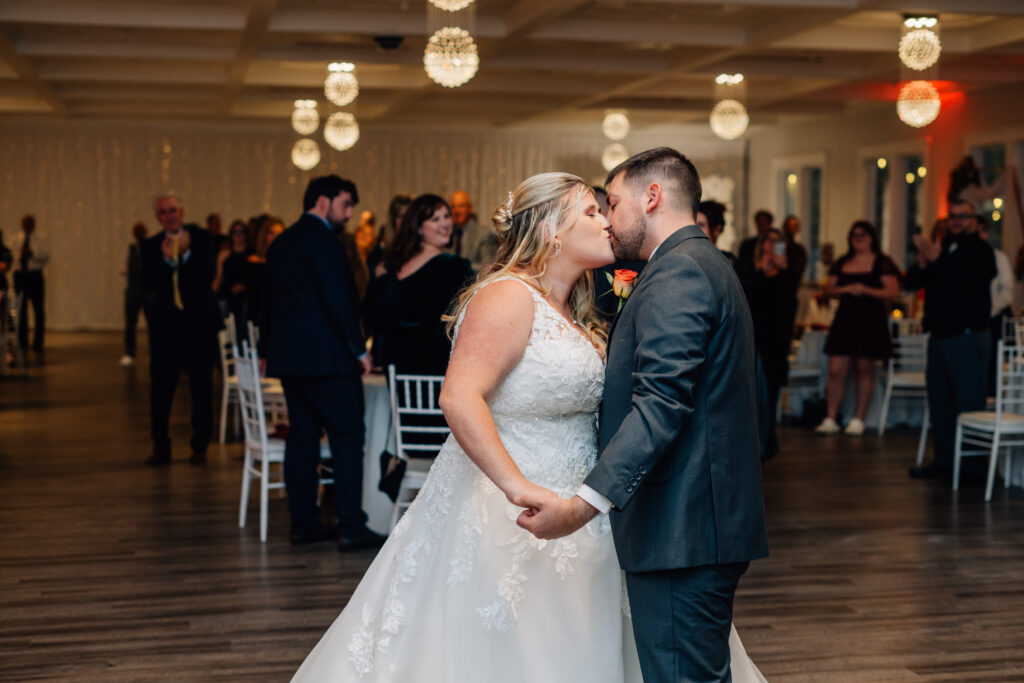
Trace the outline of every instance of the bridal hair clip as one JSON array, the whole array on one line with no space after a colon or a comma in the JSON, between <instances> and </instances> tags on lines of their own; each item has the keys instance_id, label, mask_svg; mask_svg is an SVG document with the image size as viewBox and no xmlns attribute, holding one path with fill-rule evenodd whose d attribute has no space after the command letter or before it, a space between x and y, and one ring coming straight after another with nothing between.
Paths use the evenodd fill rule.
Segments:
<instances>
[{"instance_id":1,"label":"bridal hair clip","mask_svg":"<svg viewBox=\"0 0 1024 683\"><path fill-rule=\"evenodd\" d=\"M507 223L511 223L513 216L512 208L513 204L513 193L509 190L507 199L501 211L503 217Z\"/></svg>"}]
</instances>

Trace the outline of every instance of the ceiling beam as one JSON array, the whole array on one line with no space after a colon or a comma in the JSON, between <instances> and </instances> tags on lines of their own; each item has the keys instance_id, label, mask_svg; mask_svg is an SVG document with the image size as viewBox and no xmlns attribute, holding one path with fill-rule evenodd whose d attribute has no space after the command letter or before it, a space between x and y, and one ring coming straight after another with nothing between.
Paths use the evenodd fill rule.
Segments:
<instances>
[{"instance_id":1,"label":"ceiling beam","mask_svg":"<svg viewBox=\"0 0 1024 683\"><path fill-rule=\"evenodd\" d=\"M266 33L272 15L279 0L251 0L245 27L235 57L229 64L225 86L225 101L224 105L225 113L229 113L234 107L234 102L244 86L245 78L250 66L255 58Z\"/></svg>"},{"instance_id":2,"label":"ceiling beam","mask_svg":"<svg viewBox=\"0 0 1024 683\"><path fill-rule=\"evenodd\" d=\"M33 57L115 58L138 59L166 59L188 61L229 61L235 57L236 49L231 45L191 45L179 43L157 43L150 41L127 40L114 42L71 41L38 39L22 39L14 46L18 55Z\"/></svg>"},{"instance_id":3,"label":"ceiling beam","mask_svg":"<svg viewBox=\"0 0 1024 683\"><path fill-rule=\"evenodd\" d=\"M745 31L741 26L725 24L694 25L672 22L632 21L625 17L620 21L612 22L584 17L573 17L549 23L529 34L531 38L593 43L597 41L621 43L649 42L680 46L713 47L740 47L746 43Z\"/></svg>"},{"instance_id":4,"label":"ceiling beam","mask_svg":"<svg viewBox=\"0 0 1024 683\"><path fill-rule=\"evenodd\" d=\"M67 117L70 113L66 104L57 97L50 85L43 80L29 61L19 56L10 42L0 34L0 58L17 76L23 82L30 87L36 98L47 106L55 114Z\"/></svg>"},{"instance_id":5,"label":"ceiling beam","mask_svg":"<svg viewBox=\"0 0 1024 683\"><path fill-rule=\"evenodd\" d=\"M50 0L43 2L36 0L4 0L0 5L0 22L80 26L97 26L135 28L206 30L242 30L245 25L246 13L243 8L211 3L143 2L124 0Z\"/></svg>"},{"instance_id":6,"label":"ceiling beam","mask_svg":"<svg viewBox=\"0 0 1024 683\"><path fill-rule=\"evenodd\" d=\"M970 31L967 37L971 52L982 52L996 49L1018 42L1024 41L1024 19L1018 18L998 20L987 26L979 27ZM944 43L945 35L942 36Z\"/></svg>"},{"instance_id":7,"label":"ceiling beam","mask_svg":"<svg viewBox=\"0 0 1024 683\"><path fill-rule=\"evenodd\" d=\"M326 8L322 9L288 8L283 7L275 11L268 27L268 33L328 34L355 35L379 35L384 34L408 36L427 36L427 15L423 8L401 12L387 11L352 11ZM475 22L474 37L487 38L502 38L506 32L502 20L494 16L477 16Z\"/></svg>"}]
</instances>

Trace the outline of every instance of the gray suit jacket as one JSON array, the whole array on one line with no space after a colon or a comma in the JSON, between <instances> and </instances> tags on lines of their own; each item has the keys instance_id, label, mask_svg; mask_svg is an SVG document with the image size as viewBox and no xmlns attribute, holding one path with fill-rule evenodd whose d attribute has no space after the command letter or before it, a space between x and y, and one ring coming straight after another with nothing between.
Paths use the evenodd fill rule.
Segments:
<instances>
[{"instance_id":1,"label":"gray suit jacket","mask_svg":"<svg viewBox=\"0 0 1024 683\"><path fill-rule=\"evenodd\" d=\"M655 252L611 329L600 423L600 458L585 483L612 501L611 523L620 565L627 571L651 571L750 561L768 554L762 493L756 409L754 336L749 308L731 264L695 225L674 232Z\"/></svg>"}]
</instances>

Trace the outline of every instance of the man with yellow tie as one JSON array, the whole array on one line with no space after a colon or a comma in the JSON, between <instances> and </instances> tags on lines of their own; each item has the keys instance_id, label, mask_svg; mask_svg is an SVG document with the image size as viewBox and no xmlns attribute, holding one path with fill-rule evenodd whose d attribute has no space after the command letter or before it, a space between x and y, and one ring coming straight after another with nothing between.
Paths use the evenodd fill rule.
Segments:
<instances>
[{"instance_id":1,"label":"man with yellow tie","mask_svg":"<svg viewBox=\"0 0 1024 683\"><path fill-rule=\"evenodd\" d=\"M144 241L142 249L142 277L146 298L146 309L150 354L152 456L146 461L149 466L169 465L171 458L171 442L169 434L169 418L178 379L183 365L188 373L192 405L191 463L195 465L204 465L212 430L212 372L217 356L216 334L221 322L212 286L216 268L216 258L213 239L209 232L195 225L183 225L184 204L176 194L168 192L156 198L154 208L162 231Z\"/></svg>"}]
</instances>

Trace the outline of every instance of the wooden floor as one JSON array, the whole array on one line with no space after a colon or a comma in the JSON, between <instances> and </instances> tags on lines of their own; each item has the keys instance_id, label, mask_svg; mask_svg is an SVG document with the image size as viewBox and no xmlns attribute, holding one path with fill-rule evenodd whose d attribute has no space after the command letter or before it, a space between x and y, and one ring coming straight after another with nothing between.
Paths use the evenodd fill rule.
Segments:
<instances>
[{"instance_id":1,"label":"wooden floor","mask_svg":"<svg viewBox=\"0 0 1024 683\"><path fill-rule=\"evenodd\" d=\"M288 546L286 501L272 499L270 541L260 545L255 526L239 531L236 522L241 447L212 447L208 466L198 469L187 464L187 401L179 400L174 414L175 463L157 471L142 465L149 451L146 360L133 370L121 370L117 334L53 334L45 360L20 378L0 378L0 680L123 681L286 681L346 601L373 555L341 556L328 547L296 550ZM818 439L794 428L782 431L783 452L764 469L772 557L755 563L740 584L735 621L751 656L771 681L1024 681L1024 495L999 488L987 506L977 485L955 494L936 483L909 481L904 472L913 457L917 434L894 431L884 437Z\"/></svg>"}]
</instances>

